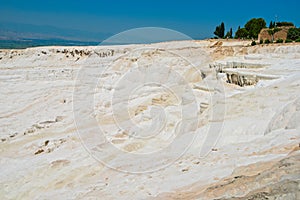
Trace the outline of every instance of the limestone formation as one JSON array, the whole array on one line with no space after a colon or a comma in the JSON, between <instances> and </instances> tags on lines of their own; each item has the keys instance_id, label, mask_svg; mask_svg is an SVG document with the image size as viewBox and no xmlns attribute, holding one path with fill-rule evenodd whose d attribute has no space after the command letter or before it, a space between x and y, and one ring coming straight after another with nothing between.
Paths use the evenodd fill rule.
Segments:
<instances>
[{"instance_id":1,"label":"limestone formation","mask_svg":"<svg viewBox=\"0 0 300 200\"><path fill-rule=\"evenodd\" d=\"M299 199L300 149L300 105L299 101L300 81L300 45L296 43L251 46L251 41L227 40L205 40L201 41L177 41L143 45L104 46L86 47L41 47L18 50L0 50L0 199L206 199Z\"/></svg>"}]
</instances>

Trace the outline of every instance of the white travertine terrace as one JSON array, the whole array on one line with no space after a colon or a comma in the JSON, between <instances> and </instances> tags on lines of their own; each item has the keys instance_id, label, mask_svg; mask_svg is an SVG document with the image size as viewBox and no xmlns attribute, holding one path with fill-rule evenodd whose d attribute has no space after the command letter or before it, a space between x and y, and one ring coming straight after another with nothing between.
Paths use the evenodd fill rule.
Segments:
<instances>
[{"instance_id":1,"label":"white travertine terrace","mask_svg":"<svg viewBox=\"0 0 300 200\"><path fill-rule=\"evenodd\" d=\"M225 199L242 197L261 199L265 197L287 199L299 199L300 159L299 149L300 139L300 44L279 44L250 47L249 41L223 41L221 45L214 45L215 41L206 41L178 41L146 45L79 47L41 47L22 50L0 50L0 199L170 199ZM109 168L93 158L81 143L94 143L96 124L82 123L76 128L74 116L74 112L85 117L94 117L105 134L106 140L128 154L133 153L148 153L166 148L176 137L178 142L184 143L187 139L194 138L190 148L178 159L171 162L169 166L157 171L137 174L121 172L116 169ZM95 86L93 112L85 109L85 105L74 107L74 84L80 84L76 78L82 68L90 68L91 72L100 67L107 68L103 74L91 73L90 78L97 78L98 82ZM165 159L164 154L158 155L157 159L131 160L130 156L119 159L112 152L107 162L113 162L122 169L127 169L126 163L136 163L136 167L152 167L160 160ZM179 124L183 114L189 118L189 113L196 113L197 123L187 123L182 134L177 135L173 132ZM131 139L140 127L150 127L149 132L160 132L156 137L136 140ZM171 87L167 89L153 83L139 88L134 91L128 89L133 84L144 80L157 80ZM130 70L134 70L136 66L149 66L146 78L141 71L121 82L117 82ZM193 92L197 109L186 107L187 113L181 113L182 106L190 105L189 101L191 97L185 95L184 86L189 87ZM116 126L116 117L120 123L131 120L133 124L124 131ZM128 100L120 95L111 101L116 90L122 94L128 94ZM215 124L220 124L221 128L216 133L209 130ZM172 71L176 71L180 77L166 73L166 66ZM77 128L87 131L83 138L77 134ZM201 151L207 147L210 153L201 157ZM150 126L165 122L162 130L155 126ZM206 143L208 137L212 137L212 145ZM139 136L147 137L146 133L140 131ZM184 94L185 99L178 98L177 94ZM186 82L181 82L180 76ZM215 99L219 95L224 97ZM165 112L162 116L161 109Z\"/></svg>"}]
</instances>

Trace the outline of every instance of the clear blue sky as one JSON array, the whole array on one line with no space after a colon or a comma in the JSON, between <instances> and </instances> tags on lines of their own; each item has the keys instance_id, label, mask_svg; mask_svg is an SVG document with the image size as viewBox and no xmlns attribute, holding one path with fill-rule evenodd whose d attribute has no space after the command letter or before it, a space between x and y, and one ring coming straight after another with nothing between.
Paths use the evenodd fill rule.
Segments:
<instances>
[{"instance_id":1,"label":"clear blue sky","mask_svg":"<svg viewBox=\"0 0 300 200\"><path fill-rule=\"evenodd\" d=\"M114 0L34 0L0 0L0 22L13 22L40 25L45 25L97 32L116 33L132 28L143 27L159 27L170 28L184 33L194 38L210 37L216 26L224 20L226 29L231 27L235 30L239 25L243 26L250 18L257 17L262 17L267 20L267 26L270 20L275 20L275 15L277 15L279 21L289 21L294 22L298 27L300 24L300 0L278 1L251 0L243 1L238 1L234 0L228 1L224 0L220 1L214 0L197 1L191 0L169 1L165 0L126 0L122 1Z\"/></svg>"}]
</instances>

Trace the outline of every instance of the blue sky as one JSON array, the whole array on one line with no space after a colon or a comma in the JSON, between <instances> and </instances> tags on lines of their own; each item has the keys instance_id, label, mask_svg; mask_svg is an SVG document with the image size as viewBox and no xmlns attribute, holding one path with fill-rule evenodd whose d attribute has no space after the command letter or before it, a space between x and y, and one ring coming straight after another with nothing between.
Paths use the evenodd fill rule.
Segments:
<instances>
[{"instance_id":1,"label":"blue sky","mask_svg":"<svg viewBox=\"0 0 300 200\"><path fill-rule=\"evenodd\" d=\"M293 0L287 1L265 1L261 0L239 1L234 0L228 1L199 1L188 0L174 1L153 0L147 1L139 0L126 0L122 1L114 0L108 0L104 1L100 0L33 0L0 0L0 22L9 22L39 25L48 25L63 28L70 28L95 32L118 33L132 28L143 27L162 27L176 30L195 38L211 37L215 27L224 21L227 30L231 27L235 30L239 25L243 26L248 20L254 17L262 17L266 20L268 25L270 20L275 20L276 14L279 21L293 21L298 27L300 24L300 1Z\"/></svg>"}]
</instances>

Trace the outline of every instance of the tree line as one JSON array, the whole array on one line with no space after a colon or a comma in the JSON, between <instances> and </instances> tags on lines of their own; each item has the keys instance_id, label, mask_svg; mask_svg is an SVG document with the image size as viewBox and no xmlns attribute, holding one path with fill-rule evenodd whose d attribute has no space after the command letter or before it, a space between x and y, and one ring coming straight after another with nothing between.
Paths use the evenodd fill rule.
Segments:
<instances>
[{"instance_id":1,"label":"tree line","mask_svg":"<svg viewBox=\"0 0 300 200\"><path fill-rule=\"evenodd\" d=\"M225 25L223 21L220 25L216 27L214 32L215 38L234 38L239 39L237 38L252 39L257 39L260 32L263 28L267 28L266 25L266 21L262 18L251 18L242 28L239 26L233 37L233 32L231 27L228 32L225 34ZM289 39L296 40L300 38L300 28L295 28L293 23L291 22L275 22L271 21L268 28L270 29L269 32L270 35L274 35L274 34L282 29L278 28L284 26L289 26L294 27L289 29L288 38Z\"/></svg>"}]
</instances>

